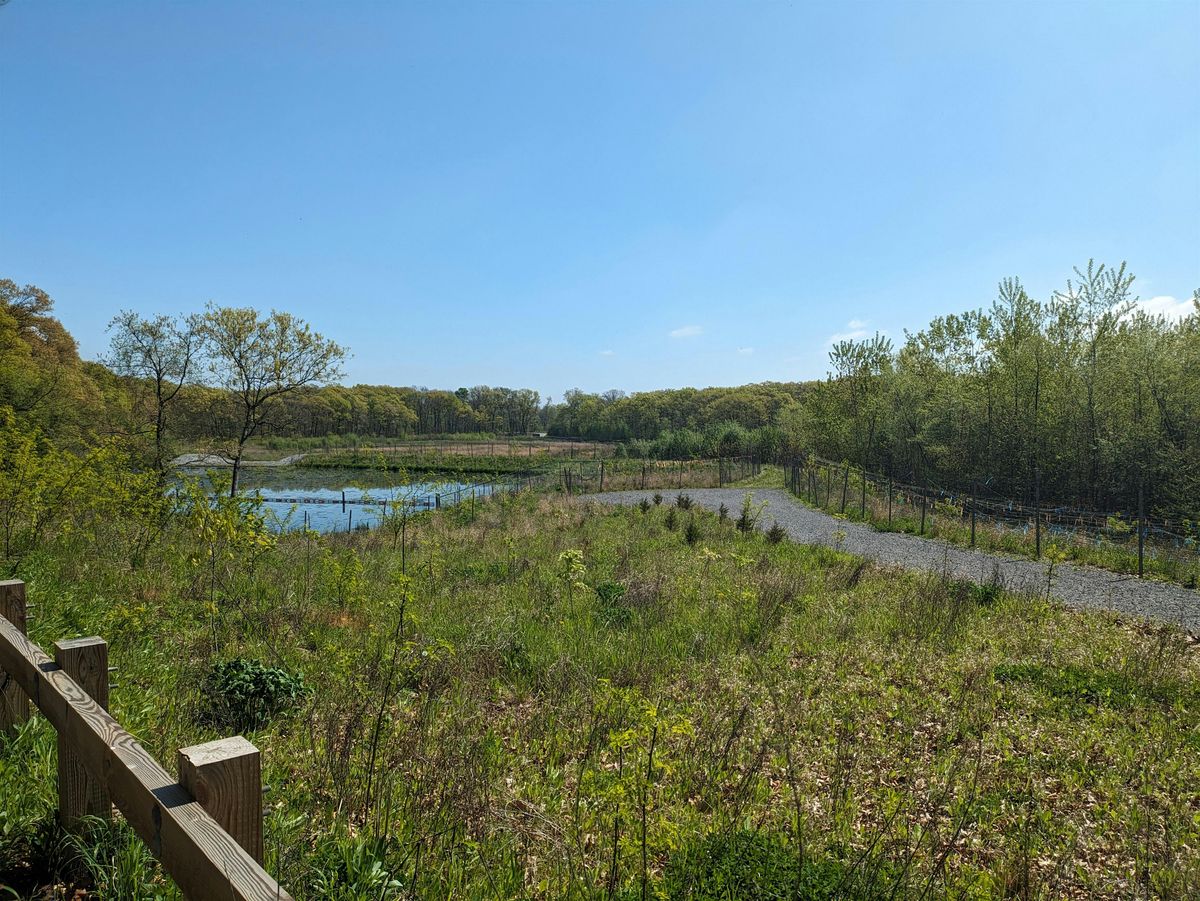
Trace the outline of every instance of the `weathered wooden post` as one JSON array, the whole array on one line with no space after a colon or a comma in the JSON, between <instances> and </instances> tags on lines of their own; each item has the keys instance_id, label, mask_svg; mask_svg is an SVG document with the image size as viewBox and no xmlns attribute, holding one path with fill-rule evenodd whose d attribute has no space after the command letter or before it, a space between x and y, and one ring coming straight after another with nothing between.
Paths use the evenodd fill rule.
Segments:
<instances>
[{"instance_id":1,"label":"weathered wooden post","mask_svg":"<svg viewBox=\"0 0 1200 901\"><path fill-rule=\"evenodd\" d=\"M70 737L60 731L57 737L58 759L59 811L61 824L70 830L85 816L107 820L111 818L112 803L105 783L89 774L78 757L71 749ZM108 646L104 640L95 636L55 642L55 663L100 707L107 710L109 701Z\"/></svg>"},{"instance_id":2,"label":"weathered wooden post","mask_svg":"<svg viewBox=\"0 0 1200 901\"><path fill-rule=\"evenodd\" d=\"M921 500L921 510L920 533L923 536L925 532L926 508L926 495L922 491Z\"/></svg>"},{"instance_id":3,"label":"weathered wooden post","mask_svg":"<svg viewBox=\"0 0 1200 901\"><path fill-rule=\"evenodd\" d=\"M891 524L893 519L893 485L892 478L889 476L888 483L888 523Z\"/></svg>"},{"instance_id":4,"label":"weathered wooden post","mask_svg":"<svg viewBox=\"0 0 1200 901\"><path fill-rule=\"evenodd\" d=\"M264 858L262 816L261 758L259 750L241 735L178 750L177 760L180 784L223 829L248 853L261 864Z\"/></svg>"},{"instance_id":5,"label":"weathered wooden post","mask_svg":"<svg viewBox=\"0 0 1200 901\"><path fill-rule=\"evenodd\" d=\"M605 461L601 459L599 466L599 491L603 492L604 488L605 468Z\"/></svg>"},{"instance_id":6,"label":"weathered wooden post","mask_svg":"<svg viewBox=\"0 0 1200 901\"><path fill-rule=\"evenodd\" d=\"M0 732L8 734L29 719L29 699L22 689L18 686L13 675L0 670L0 683L3 687L0 691ZM27 634L27 608L24 582L17 580L0 581L0 615L9 621L22 635Z\"/></svg>"},{"instance_id":7,"label":"weathered wooden post","mask_svg":"<svg viewBox=\"0 0 1200 901\"><path fill-rule=\"evenodd\" d=\"M843 488L841 498L840 513L844 514L846 509L848 485L849 473L849 464L847 461L844 465L844 471Z\"/></svg>"},{"instance_id":8,"label":"weathered wooden post","mask_svg":"<svg viewBox=\"0 0 1200 901\"><path fill-rule=\"evenodd\" d=\"M341 493L341 508L343 513L347 512L346 511L346 499L345 492L344 489Z\"/></svg>"}]
</instances>

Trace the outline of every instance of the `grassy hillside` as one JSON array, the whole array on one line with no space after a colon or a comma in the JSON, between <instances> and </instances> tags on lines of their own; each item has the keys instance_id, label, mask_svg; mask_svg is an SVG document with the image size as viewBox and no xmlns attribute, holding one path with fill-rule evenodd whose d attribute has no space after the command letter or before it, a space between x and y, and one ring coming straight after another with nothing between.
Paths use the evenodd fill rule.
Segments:
<instances>
[{"instance_id":1,"label":"grassy hillside","mask_svg":"<svg viewBox=\"0 0 1200 901\"><path fill-rule=\"evenodd\" d=\"M36 642L96 633L111 641L114 714L169 766L176 748L242 730L265 752L267 867L296 895L309 898L603 898L1196 897L1200 884L1200 661L1195 644L1175 630L1125 625L1103 615L1064 611L1040 598L872 568L847 555L740 533L729 519L673 505L615 509L526 495L416 518L404 531L271 538L223 499L177 520L136 557L117 535L102 543L63 533L20 564L38 613L30 628ZM54 826L54 736L40 719L0 749L0 880L30 895L48 878L97 885L102 897L148 897L171 892L142 845L121 827L70 840Z\"/></svg>"}]
</instances>

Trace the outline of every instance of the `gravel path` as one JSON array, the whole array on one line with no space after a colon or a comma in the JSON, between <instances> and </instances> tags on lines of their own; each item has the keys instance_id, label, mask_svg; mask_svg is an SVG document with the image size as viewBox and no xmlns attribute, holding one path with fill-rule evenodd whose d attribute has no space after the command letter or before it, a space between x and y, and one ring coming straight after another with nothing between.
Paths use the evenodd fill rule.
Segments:
<instances>
[{"instance_id":1,"label":"gravel path","mask_svg":"<svg viewBox=\"0 0 1200 901\"><path fill-rule=\"evenodd\" d=\"M955 577L986 583L997 571L1004 585L1012 590L1046 590L1047 564L998 554L968 549L939 540L898 533L880 532L861 524L838 519L797 502L783 489L759 489L752 491L756 502L769 502L759 523L766 528L777 520L797 542L835 546L835 531L844 531L841 549L882 563L937 572L947 571ZM1193 633L1200 632L1200 593L1174 584L1147 580L1094 568L1062 563L1055 568L1051 594L1069 606L1102 608L1130 616L1174 623ZM685 491L697 504L714 511L724 502L733 517L738 514L747 489L692 489ZM632 504L654 495L654 491L627 491L587 495L592 499L611 503ZM668 502L673 501L675 492L664 492Z\"/></svg>"},{"instance_id":2,"label":"gravel path","mask_svg":"<svg viewBox=\"0 0 1200 901\"><path fill-rule=\"evenodd\" d=\"M198 467L215 468L230 467L234 464L231 458L217 454L192 453L180 455L169 462L172 467ZM241 467L279 467L292 465L303 459L307 454L299 453L275 460L242 460Z\"/></svg>"}]
</instances>

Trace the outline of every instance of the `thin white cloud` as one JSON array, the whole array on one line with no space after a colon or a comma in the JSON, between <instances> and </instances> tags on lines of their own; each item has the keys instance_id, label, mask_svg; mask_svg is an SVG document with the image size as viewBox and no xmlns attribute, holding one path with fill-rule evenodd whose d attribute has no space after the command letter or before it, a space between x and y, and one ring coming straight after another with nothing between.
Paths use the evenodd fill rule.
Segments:
<instances>
[{"instance_id":1,"label":"thin white cloud","mask_svg":"<svg viewBox=\"0 0 1200 901\"><path fill-rule=\"evenodd\" d=\"M855 318L847 322L845 331L836 332L828 337L827 344L831 346L839 342L849 340L860 340L868 335L867 327L869 320Z\"/></svg>"},{"instance_id":2,"label":"thin white cloud","mask_svg":"<svg viewBox=\"0 0 1200 901\"><path fill-rule=\"evenodd\" d=\"M863 329L857 329L849 331L835 333L829 336L827 343L833 345L843 341L851 340L852 341L859 340L866 337L868 333Z\"/></svg>"},{"instance_id":3,"label":"thin white cloud","mask_svg":"<svg viewBox=\"0 0 1200 901\"><path fill-rule=\"evenodd\" d=\"M742 355L750 355L754 354L755 350L753 347L737 347L737 354Z\"/></svg>"},{"instance_id":4,"label":"thin white cloud","mask_svg":"<svg viewBox=\"0 0 1200 901\"><path fill-rule=\"evenodd\" d=\"M611 357L615 355L615 351L611 349L607 349L600 351L600 355L606 357Z\"/></svg>"},{"instance_id":5,"label":"thin white cloud","mask_svg":"<svg viewBox=\"0 0 1200 901\"><path fill-rule=\"evenodd\" d=\"M1179 299L1172 296L1157 296L1137 302L1135 309L1150 316L1163 316L1170 321L1176 321L1184 319L1193 312L1194 308L1191 298Z\"/></svg>"},{"instance_id":6,"label":"thin white cloud","mask_svg":"<svg viewBox=\"0 0 1200 901\"><path fill-rule=\"evenodd\" d=\"M698 325L687 325L673 330L668 333L670 338L683 338L694 337L702 334L703 328Z\"/></svg>"}]
</instances>

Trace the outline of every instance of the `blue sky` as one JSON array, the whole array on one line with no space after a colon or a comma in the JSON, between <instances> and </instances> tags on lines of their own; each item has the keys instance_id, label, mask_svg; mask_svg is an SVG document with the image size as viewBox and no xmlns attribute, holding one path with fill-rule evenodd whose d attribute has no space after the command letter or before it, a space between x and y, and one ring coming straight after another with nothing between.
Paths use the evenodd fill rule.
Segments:
<instances>
[{"instance_id":1,"label":"blue sky","mask_svg":"<svg viewBox=\"0 0 1200 901\"><path fill-rule=\"evenodd\" d=\"M1001 277L1015 274L1044 296L1089 258L1130 261L1141 296L1168 310L1200 284L1200 3L590 3L78 2L10 0L0 12L0 275L48 289L86 357L104 351L104 324L121 307L149 313L198 310L206 301L291 310L352 349L347 381L455 387L482 383L533 387L559 398L566 387L628 390L820 377L831 336L918 328L935 315L988 304Z\"/></svg>"}]
</instances>

